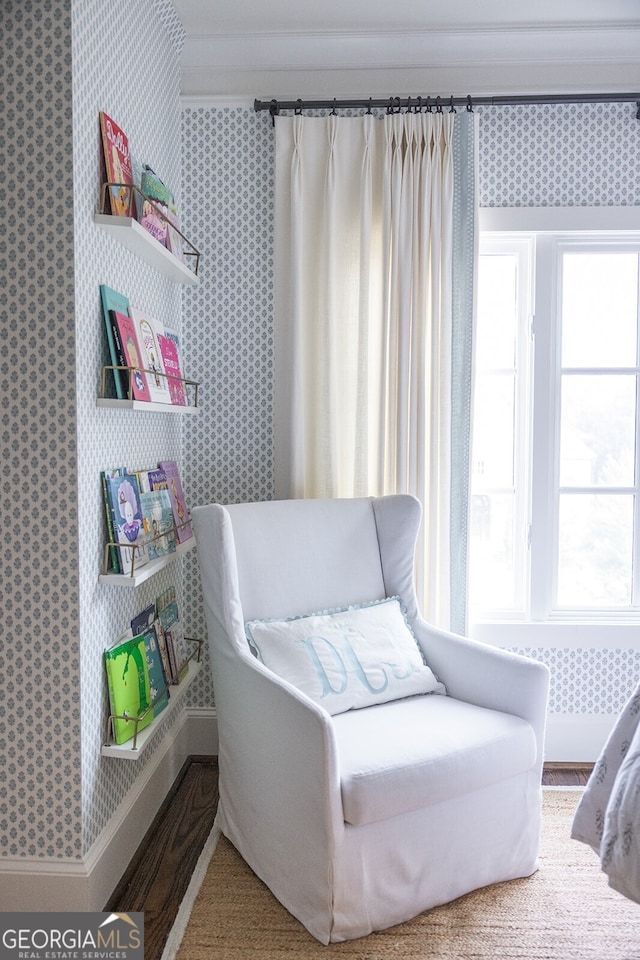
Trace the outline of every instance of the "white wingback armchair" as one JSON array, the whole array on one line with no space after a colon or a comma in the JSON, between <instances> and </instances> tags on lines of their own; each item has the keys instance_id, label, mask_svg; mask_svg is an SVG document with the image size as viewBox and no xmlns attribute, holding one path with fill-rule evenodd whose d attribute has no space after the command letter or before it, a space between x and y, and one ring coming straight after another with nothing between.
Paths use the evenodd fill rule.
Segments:
<instances>
[{"instance_id":1,"label":"white wingback armchair","mask_svg":"<svg viewBox=\"0 0 640 960\"><path fill-rule=\"evenodd\" d=\"M541 775L549 671L543 664L430 627L419 615L414 587L414 548L422 510L414 497L400 495L379 498L281 501L196 507L193 511L205 605L219 736L220 799L216 823L285 907L322 943L351 939L391 926L479 887L531 874L536 871L541 817ZM246 622L297 618L399 596L423 658L446 690L382 701L377 683L374 705L334 712L326 708L323 689L317 697L270 669L248 645ZM387 659L379 674L409 675ZM298 652L310 644L289 641ZM336 646L320 640L319 644L335 653Z\"/></svg>"}]
</instances>

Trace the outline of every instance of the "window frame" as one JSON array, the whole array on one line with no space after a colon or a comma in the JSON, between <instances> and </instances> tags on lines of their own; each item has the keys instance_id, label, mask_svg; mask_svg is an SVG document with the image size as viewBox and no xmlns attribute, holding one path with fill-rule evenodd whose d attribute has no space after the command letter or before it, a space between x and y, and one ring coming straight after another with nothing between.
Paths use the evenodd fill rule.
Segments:
<instances>
[{"instance_id":1,"label":"window frame","mask_svg":"<svg viewBox=\"0 0 640 960\"><path fill-rule=\"evenodd\" d=\"M531 476L528 550L526 554L528 580L522 610L472 610L470 620L482 624L513 622L544 625L600 621L633 623L640 620L640 385L640 366L636 372L636 468L634 489L633 594L634 607L604 608L560 607L555 601L554 591L557 583L559 482L561 359L560 324L552 323L552 316L560 318L562 291L558 267L561 253L589 249L630 250L640 253L640 218L638 208L589 208L505 209L480 211L480 250L497 249L511 241L530 243L532 248L533 287L531 291L532 323L531 398L529 428L532 471ZM541 541L547 540L551 531L552 543L545 551ZM635 362L640 365L640 348Z\"/></svg>"}]
</instances>

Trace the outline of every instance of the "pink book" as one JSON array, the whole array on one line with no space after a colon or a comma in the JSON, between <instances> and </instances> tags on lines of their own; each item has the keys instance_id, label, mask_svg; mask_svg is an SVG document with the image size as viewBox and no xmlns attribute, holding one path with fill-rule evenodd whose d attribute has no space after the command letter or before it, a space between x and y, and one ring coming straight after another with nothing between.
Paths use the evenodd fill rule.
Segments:
<instances>
[{"instance_id":1,"label":"pink book","mask_svg":"<svg viewBox=\"0 0 640 960\"><path fill-rule=\"evenodd\" d=\"M170 500L176 526L178 542L182 543L193 536L191 527L188 522L189 517L184 496L182 489L178 467L176 461L160 461L158 465L166 474Z\"/></svg>"},{"instance_id":2,"label":"pink book","mask_svg":"<svg viewBox=\"0 0 640 960\"><path fill-rule=\"evenodd\" d=\"M138 343L134 321L130 317L115 311L110 311L114 341L120 365L133 368L131 372L131 389L133 399L147 401L151 399L146 377L143 371L142 355Z\"/></svg>"},{"instance_id":3,"label":"pink book","mask_svg":"<svg viewBox=\"0 0 640 960\"><path fill-rule=\"evenodd\" d=\"M169 389L170 396L172 404L186 405L187 401L186 393L184 385L182 381L182 376L177 348L174 340L159 333L158 339Z\"/></svg>"},{"instance_id":4,"label":"pink book","mask_svg":"<svg viewBox=\"0 0 640 960\"><path fill-rule=\"evenodd\" d=\"M111 211L112 215L127 216L132 216L132 205L133 191L126 186L133 184L132 167L129 149L128 139L123 130L102 110L99 115L103 145L104 165L107 181L115 185L109 188Z\"/></svg>"}]
</instances>

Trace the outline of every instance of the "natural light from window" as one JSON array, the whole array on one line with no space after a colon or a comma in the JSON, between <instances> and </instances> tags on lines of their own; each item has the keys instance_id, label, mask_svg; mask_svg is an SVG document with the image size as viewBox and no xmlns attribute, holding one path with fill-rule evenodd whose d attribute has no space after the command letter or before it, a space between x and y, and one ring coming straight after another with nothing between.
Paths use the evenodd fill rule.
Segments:
<instances>
[{"instance_id":1,"label":"natural light from window","mask_svg":"<svg viewBox=\"0 0 640 960\"><path fill-rule=\"evenodd\" d=\"M599 612L633 614L640 610L640 504L638 446L639 243L624 239L519 234L480 240L470 523L470 611L472 619L504 619L541 620Z\"/></svg>"}]
</instances>

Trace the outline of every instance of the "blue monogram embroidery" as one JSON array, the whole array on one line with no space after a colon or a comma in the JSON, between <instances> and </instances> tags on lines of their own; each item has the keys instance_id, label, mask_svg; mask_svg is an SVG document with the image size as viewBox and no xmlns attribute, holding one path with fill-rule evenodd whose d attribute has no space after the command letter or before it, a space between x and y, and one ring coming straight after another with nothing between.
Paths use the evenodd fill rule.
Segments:
<instances>
[{"instance_id":1,"label":"blue monogram embroidery","mask_svg":"<svg viewBox=\"0 0 640 960\"><path fill-rule=\"evenodd\" d=\"M320 634L297 640L305 647L321 685L321 698L334 694L341 694L347 689L350 675L356 678L371 694L381 693L388 687L389 677L387 670L398 680L407 679L413 672L413 666L407 658L403 663L391 659L385 660L373 666L363 664L348 635L350 633L354 640L358 639L366 646L366 639L358 632L346 627L338 642L333 642ZM323 651L329 654L331 664L336 670L338 679L332 683L321 657ZM371 672L382 675L382 682L376 684ZM389 636L389 647L393 649L393 641Z\"/></svg>"}]
</instances>

